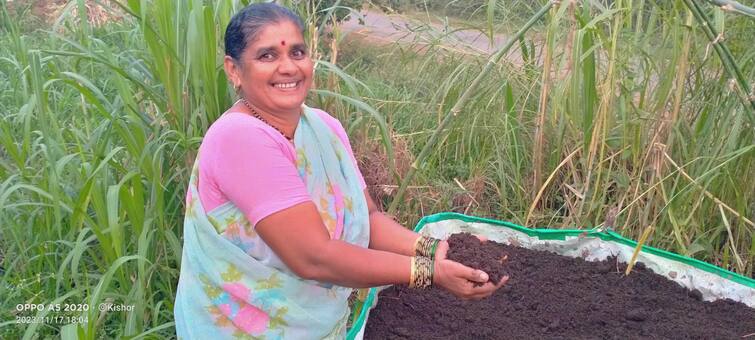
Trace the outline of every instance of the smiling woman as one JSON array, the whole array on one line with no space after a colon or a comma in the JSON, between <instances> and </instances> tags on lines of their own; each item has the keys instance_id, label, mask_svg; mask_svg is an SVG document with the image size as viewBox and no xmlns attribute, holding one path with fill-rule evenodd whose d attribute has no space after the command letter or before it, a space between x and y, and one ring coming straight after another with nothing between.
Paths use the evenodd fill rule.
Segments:
<instances>
[{"instance_id":1,"label":"smiling woman","mask_svg":"<svg viewBox=\"0 0 755 340\"><path fill-rule=\"evenodd\" d=\"M199 149L187 192L182 263L174 311L178 338L186 339L227 338L245 336L294 339L344 338L349 313L347 300L353 289L390 284L407 284L414 289L437 285L462 298L479 299L490 295L506 281L490 283L486 273L446 259L447 242L418 235L379 212L367 192L344 129L338 121L323 111L307 107L304 103L312 83L313 63L308 55L300 19L286 8L269 3L249 5L233 17L226 30L224 68L240 99L209 127ZM485 283L474 287L473 282Z\"/></svg>"}]
</instances>

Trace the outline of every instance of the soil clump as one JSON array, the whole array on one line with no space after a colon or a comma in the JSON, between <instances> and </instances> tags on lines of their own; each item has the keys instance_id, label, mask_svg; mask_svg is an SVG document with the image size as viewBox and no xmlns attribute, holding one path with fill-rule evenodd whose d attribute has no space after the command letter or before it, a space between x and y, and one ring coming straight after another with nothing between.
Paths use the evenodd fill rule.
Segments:
<instances>
[{"instance_id":1,"label":"soil clump","mask_svg":"<svg viewBox=\"0 0 755 340\"><path fill-rule=\"evenodd\" d=\"M424 290L416 290L403 286L393 286L380 293L377 305L370 314L365 331L365 339L634 339L740 339L755 332L755 310L732 300L703 301L700 291L691 291L649 270L639 263L628 277L623 274L627 265L612 258L598 262L588 262L580 258L573 258L487 241L476 248L468 247L478 240L469 234L461 236L452 236L449 240L449 253L463 263L474 263L482 258L497 259L502 254L507 254L507 260L496 268L495 275L510 275L508 283L488 298L477 301L463 301L443 290L434 287ZM493 265L489 260L483 260L480 266ZM493 253L480 255L480 251Z\"/></svg>"},{"instance_id":2,"label":"soil clump","mask_svg":"<svg viewBox=\"0 0 755 340\"><path fill-rule=\"evenodd\" d=\"M482 242L476 237L468 233L461 233L453 235L447 239L449 246L449 250L447 254L447 258L465 265L469 267L479 269L485 272L489 275L489 281L495 284L499 282L503 276L507 275L504 268L504 265L508 255L502 246L495 242ZM481 283L475 283L476 286L481 286Z\"/></svg>"}]
</instances>

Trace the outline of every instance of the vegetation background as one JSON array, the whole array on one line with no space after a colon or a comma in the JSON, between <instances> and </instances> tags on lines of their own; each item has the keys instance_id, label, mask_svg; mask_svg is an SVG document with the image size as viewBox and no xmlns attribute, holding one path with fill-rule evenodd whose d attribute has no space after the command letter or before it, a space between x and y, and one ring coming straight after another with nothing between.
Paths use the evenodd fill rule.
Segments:
<instances>
[{"instance_id":1,"label":"vegetation background","mask_svg":"<svg viewBox=\"0 0 755 340\"><path fill-rule=\"evenodd\" d=\"M611 228L627 236L752 277L755 260L755 175L755 95L752 85L755 80L755 10L722 0L449 1L387 0L375 1L288 1L280 2L300 12L308 25L307 39L317 62L317 80L308 104L330 111L346 126L373 196L401 222L412 227L422 215L450 211L506 220L531 227L568 228ZM222 35L231 15L249 1L227 0L18 1L0 1L0 225L0 339L60 336L87 339L122 337L130 339L174 337L172 306L179 272L184 196L191 164L205 130L235 99L222 70ZM411 39L396 44L355 37L334 21L346 18L355 8L399 19ZM448 44L460 29L508 38L492 55ZM88 310L62 313L18 311L15 306L25 303L85 303ZM88 323L53 322L18 324L16 316L86 316ZM135 306L131 312L98 312L95 306L104 302Z\"/></svg>"}]
</instances>

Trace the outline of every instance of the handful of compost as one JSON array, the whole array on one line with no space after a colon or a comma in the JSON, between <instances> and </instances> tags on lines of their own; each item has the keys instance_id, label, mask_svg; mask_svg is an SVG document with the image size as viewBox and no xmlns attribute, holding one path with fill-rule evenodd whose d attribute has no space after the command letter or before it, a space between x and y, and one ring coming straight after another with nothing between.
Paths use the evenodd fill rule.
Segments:
<instances>
[{"instance_id":1,"label":"handful of compost","mask_svg":"<svg viewBox=\"0 0 755 340\"><path fill-rule=\"evenodd\" d=\"M490 283L498 283L504 276L508 276L505 270L505 262L509 255L499 247L497 242L486 240L482 240L475 236L469 233L458 233L450 236L447 240L449 247L447 258L473 268L481 270L488 274ZM483 283L474 283L475 286L479 286ZM461 253L468 254L463 257L459 255ZM471 252L475 256L468 256Z\"/></svg>"}]
</instances>

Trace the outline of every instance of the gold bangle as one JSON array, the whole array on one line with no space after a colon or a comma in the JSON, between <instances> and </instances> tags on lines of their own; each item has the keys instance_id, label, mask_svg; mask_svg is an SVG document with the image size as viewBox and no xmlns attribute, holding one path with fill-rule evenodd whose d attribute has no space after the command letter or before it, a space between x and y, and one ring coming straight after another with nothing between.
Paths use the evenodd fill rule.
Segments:
<instances>
[{"instance_id":1,"label":"gold bangle","mask_svg":"<svg viewBox=\"0 0 755 340\"><path fill-rule=\"evenodd\" d=\"M412 274L410 280L409 287L412 288L420 288L418 289L426 288L432 285L433 272L434 260L430 258L421 256L417 256L412 258Z\"/></svg>"},{"instance_id":2,"label":"gold bangle","mask_svg":"<svg viewBox=\"0 0 755 340\"><path fill-rule=\"evenodd\" d=\"M439 239L434 238L421 235L415 242L415 255L417 256L434 257L435 249L440 241Z\"/></svg>"},{"instance_id":3,"label":"gold bangle","mask_svg":"<svg viewBox=\"0 0 755 340\"><path fill-rule=\"evenodd\" d=\"M416 259L417 258L413 257L411 259L410 269L411 267L410 272L409 287L413 288L414 286L416 275Z\"/></svg>"},{"instance_id":4,"label":"gold bangle","mask_svg":"<svg viewBox=\"0 0 755 340\"><path fill-rule=\"evenodd\" d=\"M416 256L421 256L421 254L419 254L420 249L420 245L425 237L424 235L421 235L415 240L414 245L414 251Z\"/></svg>"}]
</instances>

